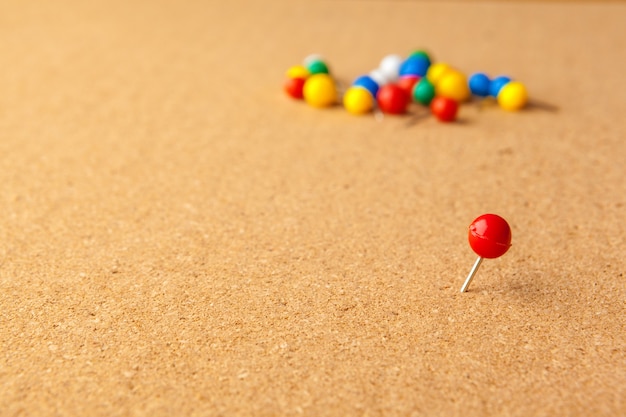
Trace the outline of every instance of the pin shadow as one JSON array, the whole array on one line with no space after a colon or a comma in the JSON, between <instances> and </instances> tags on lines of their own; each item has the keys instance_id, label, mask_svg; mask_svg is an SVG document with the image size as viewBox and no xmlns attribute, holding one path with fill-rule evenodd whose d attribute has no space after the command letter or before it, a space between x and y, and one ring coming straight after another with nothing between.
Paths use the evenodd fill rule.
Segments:
<instances>
[{"instance_id":1,"label":"pin shadow","mask_svg":"<svg viewBox=\"0 0 626 417\"><path fill-rule=\"evenodd\" d=\"M556 113L560 111L559 107L553 104L540 100L535 99L531 99L527 104L526 108L529 110L538 110L545 111L553 113Z\"/></svg>"}]
</instances>

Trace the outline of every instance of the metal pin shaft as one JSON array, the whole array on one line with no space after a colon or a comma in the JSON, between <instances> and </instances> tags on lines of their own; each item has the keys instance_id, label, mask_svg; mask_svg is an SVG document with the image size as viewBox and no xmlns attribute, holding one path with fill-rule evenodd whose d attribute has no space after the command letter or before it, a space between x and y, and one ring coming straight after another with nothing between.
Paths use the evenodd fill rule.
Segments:
<instances>
[{"instance_id":1,"label":"metal pin shaft","mask_svg":"<svg viewBox=\"0 0 626 417\"><path fill-rule=\"evenodd\" d=\"M461 288L461 293L466 292L473 278L478 270L483 258L479 256L475 262L471 270L462 287Z\"/></svg>"},{"instance_id":2,"label":"metal pin shaft","mask_svg":"<svg viewBox=\"0 0 626 417\"><path fill-rule=\"evenodd\" d=\"M373 110L374 117L376 121L380 122L384 120L384 114L381 110L379 106L375 104Z\"/></svg>"}]
</instances>

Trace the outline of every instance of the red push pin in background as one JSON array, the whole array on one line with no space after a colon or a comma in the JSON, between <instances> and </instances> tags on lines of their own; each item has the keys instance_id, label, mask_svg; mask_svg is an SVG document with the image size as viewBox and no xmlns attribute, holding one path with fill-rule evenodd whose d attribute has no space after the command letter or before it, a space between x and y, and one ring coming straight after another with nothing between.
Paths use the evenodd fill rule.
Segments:
<instances>
[{"instance_id":1,"label":"red push pin in background","mask_svg":"<svg viewBox=\"0 0 626 417\"><path fill-rule=\"evenodd\" d=\"M508 251L511 245L511 232L510 227L505 219L495 214L484 214L475 219L470 225L469 230L468 239L471 247L478 256L478 257L462 287L460 292L466 292L481 263L484 258L496 258L501 256Z\"/></svg>"}]
</instances>

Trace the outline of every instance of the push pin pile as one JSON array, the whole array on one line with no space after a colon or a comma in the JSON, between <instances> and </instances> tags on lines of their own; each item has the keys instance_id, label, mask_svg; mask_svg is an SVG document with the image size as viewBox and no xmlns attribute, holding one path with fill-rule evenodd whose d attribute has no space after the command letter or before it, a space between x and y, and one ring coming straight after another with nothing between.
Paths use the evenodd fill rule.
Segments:
<instances>
[{"instance_id":1,"label":"push pin pile","mask_svg":"<svg viewBox=\"0 0 626 417\"><path fill-rule=\"evenodd\" d=\"M451 122L456 120L460 106L473 100L494 99L502 109L509 111L518 111L525 107L528 101L528 94L525 85L506 76L499 76L492 78L481 72L473 74L468 78L463 72L448 64L441 62L432 62L430 55L425 50L415 50L405 58L398 55L389 55L383 58L378 67L367 74L357 77L343 93L330 73L328 65L320 55L311 55L304 60L302 65L294 66L288 69L284 86L286 93L294 99L302 99L311 106L321 108L330 107L341 102L348 112L355 115L360 115L369 113L397 115L406 113L412 103L429 108L431 113L441 122Z\"/></svg>"}]
</instances>

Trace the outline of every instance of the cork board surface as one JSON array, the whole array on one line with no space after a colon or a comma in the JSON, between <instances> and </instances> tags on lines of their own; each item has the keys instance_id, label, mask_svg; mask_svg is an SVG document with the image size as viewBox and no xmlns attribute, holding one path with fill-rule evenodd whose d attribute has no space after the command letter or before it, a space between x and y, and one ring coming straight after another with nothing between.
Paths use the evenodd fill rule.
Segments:
<instances>
[{"instance_id":1,"label":"cork board surface","mask_svg":"<svg viewBox=\"0 0 626 417\"><path fill-rule=\"evenodd\" d=\"M626 416L626 164L625 125L626 3L539 2L287 1L59 1L53 2L2 1L0 19L0 415L5 416L592 416ZM284 71L312 52L324 54L337 78L345 82L375 67L386 53L406 54L415 47L427 47L435 57L468 72L507 73L525 82L538 105L513 115L494 107L463 106L458 124L443 125L431 119L353 117L339 107L320 111L286 98L281 89ZM477 215L489 212L501 214L512 224L513 248L499 259L485 261L467 294L458 291L475 258L467 242L467 226Z\"/></svg>"}]
</instances>

